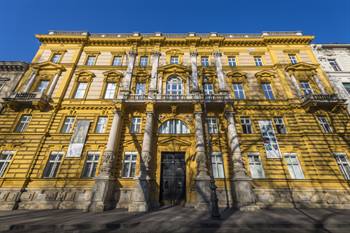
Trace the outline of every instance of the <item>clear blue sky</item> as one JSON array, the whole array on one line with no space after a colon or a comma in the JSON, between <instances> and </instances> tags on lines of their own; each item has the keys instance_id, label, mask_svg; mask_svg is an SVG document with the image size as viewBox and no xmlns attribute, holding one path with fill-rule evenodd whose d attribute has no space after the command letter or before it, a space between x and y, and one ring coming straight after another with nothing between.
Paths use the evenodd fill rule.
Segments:
<instances>
[{"instance_id":1,"label":"clear blue sky","mask_svg":"<svg viewBox=\"0 0 350 233\"><path fill-rule=\"evenodd\" d=\"M0 7L1 34L0 39L0 60L15 60L30 61L34 55L39 45L38 41L33 36L38 33L46 33L50 30L67 30L111 33L116 32L218 32L241 33L259 33L263 31L285 31L300 30L307 34L316 35L316 43L350 43L350 0L254 0L175 0L171 1L163 0L80 0L2 0Z\"/></svg>"}]
</instances>

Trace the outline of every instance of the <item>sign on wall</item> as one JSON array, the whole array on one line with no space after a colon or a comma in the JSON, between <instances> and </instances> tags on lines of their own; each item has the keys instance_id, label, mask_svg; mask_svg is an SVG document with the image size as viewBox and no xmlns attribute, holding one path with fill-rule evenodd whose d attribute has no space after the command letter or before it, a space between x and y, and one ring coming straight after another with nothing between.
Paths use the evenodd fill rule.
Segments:
<instances>
[{"instance_id":1,"label":"sign on wall","mask_svg":"<svg viewBox=\"0 0 350 233\"><path fill-rule=\"evenodd\" d=\"M70 144L68 148L67 157L80 157L82 153L86 138L89 129L90 121L91 120L78 120L74 131L71 139Z\"/></svg>"},{"instance_id":2,"label":"sign on wall","mask_svg":"<svg viewBox=\"0 0 350 233\"><path fill-rule=\"evenodd\" d=\"M262 135L265 149L267 158L281 158L281 155L279 150L279 146L274 131L272 124L273 123L269 120L260 120L259 123L260 130Z\"/></svg>"}]
</instances>

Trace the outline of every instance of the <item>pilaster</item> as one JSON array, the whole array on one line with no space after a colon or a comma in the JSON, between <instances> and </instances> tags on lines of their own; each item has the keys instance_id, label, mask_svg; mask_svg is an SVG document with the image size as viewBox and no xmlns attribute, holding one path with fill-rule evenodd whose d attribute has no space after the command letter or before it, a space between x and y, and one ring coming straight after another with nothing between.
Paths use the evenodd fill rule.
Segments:
<instances>
[{"instance_id":1,"label":"pilaster","mask_svg":"<svg viewBox=\"0 0 350 233\"><path fill-rule=\"evenodd\" d=\"M216 71L218 79L219 85L219 92L223 94L228 92L227 87L227 86L224 74L222 67L221 56L222 56L221 52L217 51L215 53L214 51L214 56L216 68Z\"/></svg>"},{"instance_id":2,"label":"pilaster","mask_svg":"<svg viewBox=\"0 0 350 233\"><path fill-rule=\"evenodd\" d=\"M128 54L128 66L124 77L123 80L120 92L123 98L128 95L130 94L131 83L132 75L136 58L137 54L138 53L134 50L130 50Z\"/></svg>"},{"instance_id":3,"label":"pilaster","mask_svg":"<svg viewBox=\"0 0 350 233\"><path fill-rule=\"evenodd\" d=\"M38 70L33 70L31 75L26 85L23 90L24 94L25 93L29 92L33 84L34 84L35 78L38 72Z\"/></svg>"},{"instance_id":4,"label":"pilaster","mask_svg":"<svg viewBox=\"0 0 350 233\"><path fill-rule=\"evenodd\" d=\"M159 62L160 52L156 51L152 53L152 64L151 77L149 91L149 95L151 96L155 95L158 91L157 89L158 75L158 70Z\"/></svg>"},{"instance_id":5,"label":"pilaster","mask_svg":"<svg viewBox=\"0 0 350 233\"><path fill-rule=\"evenodd\" d=\"M197 63L197 57L198 53L194 51L190 53L190 57L192 73L191 80L192 78L192 91L195 92L199 92L198 76Z\"/></svg>"}]
</instances>

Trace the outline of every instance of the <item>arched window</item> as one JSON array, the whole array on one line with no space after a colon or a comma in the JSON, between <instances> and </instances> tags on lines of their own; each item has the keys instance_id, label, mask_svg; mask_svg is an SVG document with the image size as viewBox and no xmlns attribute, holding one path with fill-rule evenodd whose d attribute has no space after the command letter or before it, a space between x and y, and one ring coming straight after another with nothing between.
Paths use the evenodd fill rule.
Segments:
<instances>
[{"instance_id":1,"label":"arched window","mask_svg":"<svg viewBox=\"0 0 350 233\"><path fill-rule=\"evenodd\" d=\"M185 134L189 133L189 130L187 126L183 121L177 119L173 119L171 120L165 121L159 128L159 133L166 134Z\"/></svg>"},{"instance_id":2,"label":"arched window","mask_svg":"<svg viewBox=\"0 0 350 233\"><path fill-rule=\"evenodd\" d=\"M181 79L175 76L171 76L167 81L166 88L166 94L169 95L182 95L183 93L183 85Z\"/></svg>"}]
</instances>

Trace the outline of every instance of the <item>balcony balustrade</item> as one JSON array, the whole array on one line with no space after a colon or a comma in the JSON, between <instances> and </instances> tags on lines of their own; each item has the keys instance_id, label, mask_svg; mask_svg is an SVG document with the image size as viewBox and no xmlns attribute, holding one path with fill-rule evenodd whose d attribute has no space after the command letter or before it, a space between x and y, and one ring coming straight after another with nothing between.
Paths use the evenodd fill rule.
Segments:
<instances>
[{"instance_id":1,"label":"balcony balustrade","mask_svg":"<svg viewBox=\"0 0 350 233\"><path fill-rule=\"evenodd\" d=\"M14 92L9 96L2 99L4 100L6 105L7 105L11 108L16 110L20 109L33 107L33 108L42 110L46 109L49 105L49 99L44 93L38 92L33 92L29 93L25 92Z\"/></svg>"},{"instance_id":2,"label":"balcony balustrade","mask_svg":"<svg viewBox=\"0 0 350 233\"><path fill-rule=\"evenodd\" d=\"M309 94L302 97L302 106L306 108L309 111L315 110L321 108L321 109L333 111L338 108L345 105L345 101L344 99L340 99L337 94Z\"/></svg>"},{"instance_id":3,"label":"balcony balustrade","mask_svg":"<svg viewBox=\"0 0 350 233\"><path fill-rule=\"evenodd\" d=\"M125 102L134 103L140 103L149 100L153 101L157 103L191 103L195 101L202 101L207 103L214 102L218 103L228 101L232 99L227 95L217 94L208 95L198 94L200 95L192 94L187 95L175 94L167 94L155 95L151 96L149 95L145 95L129 94L125 100Z\"/></svg>"}]
</instances>

